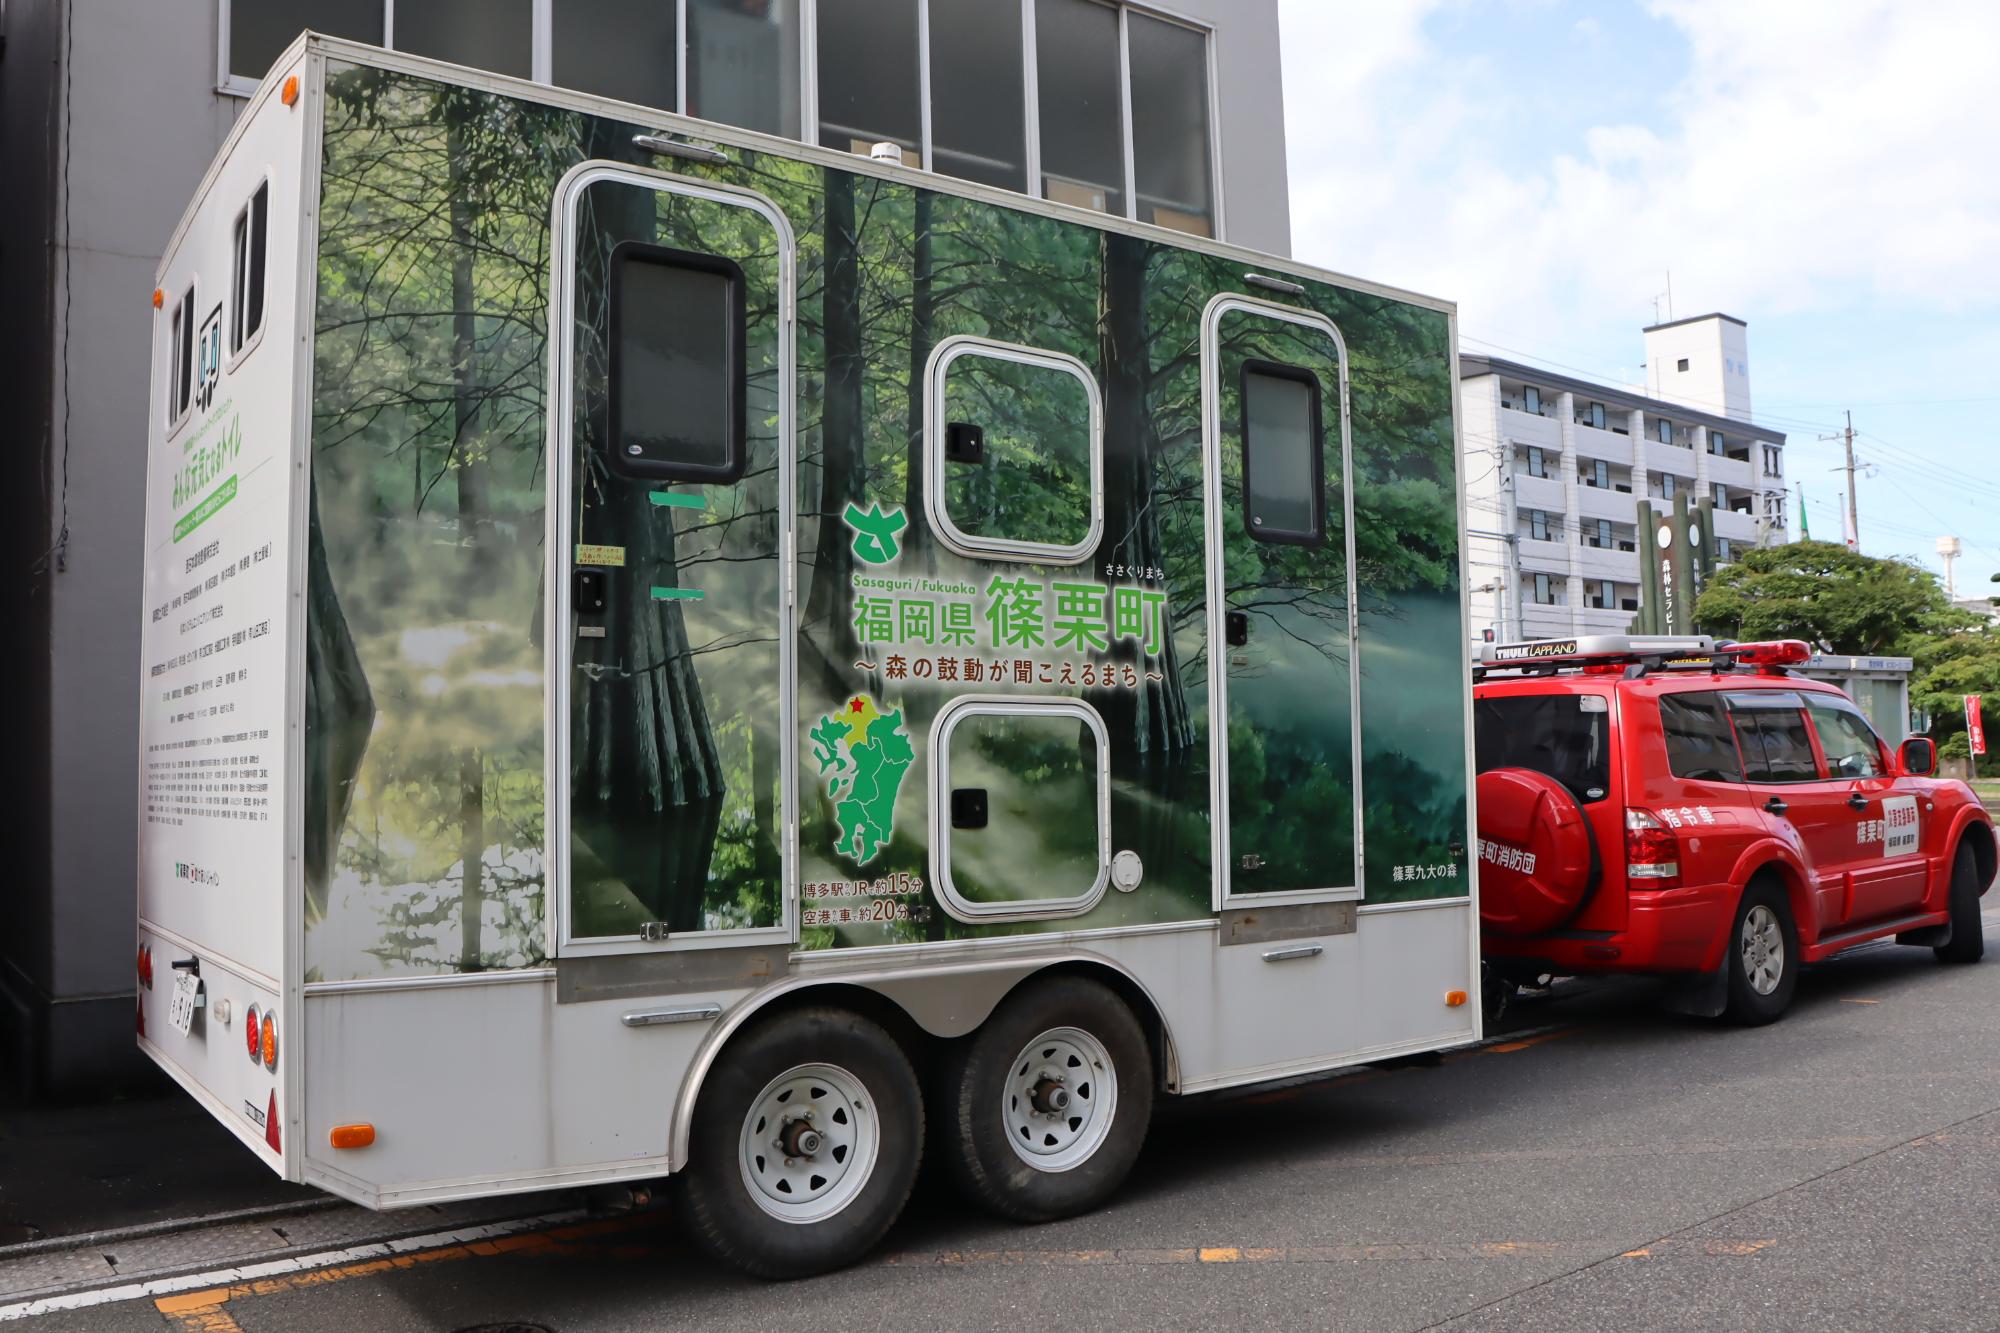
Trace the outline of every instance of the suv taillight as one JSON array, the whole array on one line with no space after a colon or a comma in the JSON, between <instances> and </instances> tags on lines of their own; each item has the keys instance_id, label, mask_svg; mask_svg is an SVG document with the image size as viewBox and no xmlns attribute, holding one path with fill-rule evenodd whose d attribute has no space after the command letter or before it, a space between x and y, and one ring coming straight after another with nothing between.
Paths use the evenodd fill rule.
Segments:
<instances>
[{"instance_id":1,"label":"suv taillight","mask_svg":"<svg viewBox=\"0 0 2000 1333\"><path fill-rule=\"evenodd\" d=\"M1679 846L1677 835L1652 812L1638 808L1627 808L1625 819L1626 876L1635 886L1653 889L1678 887L1680 883Z\"/></svg>"}]
</instances>

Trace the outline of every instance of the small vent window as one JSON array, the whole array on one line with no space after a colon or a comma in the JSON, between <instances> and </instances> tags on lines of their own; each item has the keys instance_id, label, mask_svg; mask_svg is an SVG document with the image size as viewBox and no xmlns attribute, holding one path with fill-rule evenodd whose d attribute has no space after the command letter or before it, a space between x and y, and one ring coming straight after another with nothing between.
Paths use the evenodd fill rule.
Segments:
<instances>
[{"instance_id":1,"label":"small vent window","mask_svg":"<svg viewBox=\"0 0 2000 1333\"><path fill-rule=\"evenodd\" d=\"M171 318L171 351L167 378L168 390L166 414L170 425L178 422L188 411L192 395L195 330L195 290L191 283L175 306Z\"/></svg>"},{"instance_id":2,"label":"small vent window","mask_svg":"<svg viewBox=\"0 0 2000 1333\"><path fill-rule=\"evenodd\" d=\"M233 238L232 289L230 324L230 350L233 357L253 340L261 328L265 302L269 183L265 182L259 186L236 219Z\"/></svg>"},{"instance_id":3,"label":"small vent window","mask_svg":"<svg viewBox=\"0 0 2000 1333\"><path fill-rule=\"evenodd\" d=\"M728 259L636 242L619 243L610 256L607 438L614 471L649 480L724 483L742 476L746 454L745 281L741 268Z\"/></svg>"},{"instance_id":4,"label":"small vent window","mask_svg":"<svg viewBox=\"0 0 2000 1333\"><path fill-rule=\"evenodd\" d=\"M1325 527L1320 387L1318 377L1304 368L1254 360L1244 362L1241 392L1245 482L1246 528L1252 537L1262 541L1317 545L1324 541Z\"/></svg>"},{"instance_id":5,"label":"small vent window","mask_svg":"<svg viewBox=\"0 0 2000 1333\"><path fill-rule=\"evenodd\" d=\"M945 544L967 556L1070 564L1094 552L1102 529L1102 405L1096 381L1080 361L1061 353L962 336L944 340L933 353L927 368L926 420L927 496L932 524Z\"/></svg>"}]
</instances>

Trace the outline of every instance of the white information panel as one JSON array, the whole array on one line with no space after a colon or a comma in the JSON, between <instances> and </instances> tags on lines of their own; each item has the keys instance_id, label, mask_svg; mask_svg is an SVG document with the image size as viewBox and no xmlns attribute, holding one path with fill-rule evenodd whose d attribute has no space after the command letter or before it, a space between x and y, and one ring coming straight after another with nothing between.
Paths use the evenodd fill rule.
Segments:
<instances>
[{"instance_id":1,"label":"white information panel","mask_svg":"<svg viewBox=\"0 0 2000 1333\"><path fill-rule=\"evenodd\" d=\"M286 875L287 663L292 547L293 429L299 170L303 118L267 102L204 196L164 273L153 321L154 369L149 427L141 685L139 912L142 919L274 980L283 976ZM242 242L264 189L262 309L255 309L245 273L256 247Z\"/></svg>"}]
</instances>

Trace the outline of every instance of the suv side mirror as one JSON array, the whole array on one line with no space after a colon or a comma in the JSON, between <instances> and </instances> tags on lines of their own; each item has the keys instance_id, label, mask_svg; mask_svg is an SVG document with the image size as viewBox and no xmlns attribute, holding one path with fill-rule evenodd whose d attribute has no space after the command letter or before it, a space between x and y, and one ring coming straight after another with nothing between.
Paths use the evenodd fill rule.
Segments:
<instances>
[{"instance_id":1,"label":"suv side mirror","mask_svg":"<svg viewBox=\"0 0 2000 1333\"><path fill-rule=\"evenodd\" d=\"M1898 752L1899 768L1904 776L1933 776L1937 769L1937 755L1935 741L1925 736L1911 736L1902 742Z\"/></svg>"}]
</instances>

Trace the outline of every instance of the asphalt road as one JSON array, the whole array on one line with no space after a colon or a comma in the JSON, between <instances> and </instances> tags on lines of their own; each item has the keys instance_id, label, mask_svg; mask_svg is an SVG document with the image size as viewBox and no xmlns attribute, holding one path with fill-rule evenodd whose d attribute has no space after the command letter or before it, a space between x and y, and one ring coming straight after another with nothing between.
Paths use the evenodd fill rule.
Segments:
<instances>
[{"instance_id":1,"label":"asphalt road","mask_svg":"<svg viewBox=\"0 0 2000 1333\"><path fill-rule=\"evenodd\" d=\"M2000 1328L2000 955L1974 968L1943 968L1924 950L1875 946L1808 972L1793 1013L1774 1027L1744 1031L1661 1014L1644 984L1591 987L1521 1006L1512 1019L1530 1034L1424 1067L1367 1073L1302 1089L1165 1106L1133 1182L1105 1211L1041 1228L1016 1228L964 1211L941 1185L928 1181L879 1255L855 1269L809 1282L765 1286L717 1269L693 1253L665 1214L629 1216L273 1279L68 1312L21 1325L45 1330L451 1330L521 1321L565 1333L697 1326L716 1329L1295 1327L1369 1329ZM1988 938L2000 940L2000 912L1988 911Z\"/></svg>"}]
</instances>

